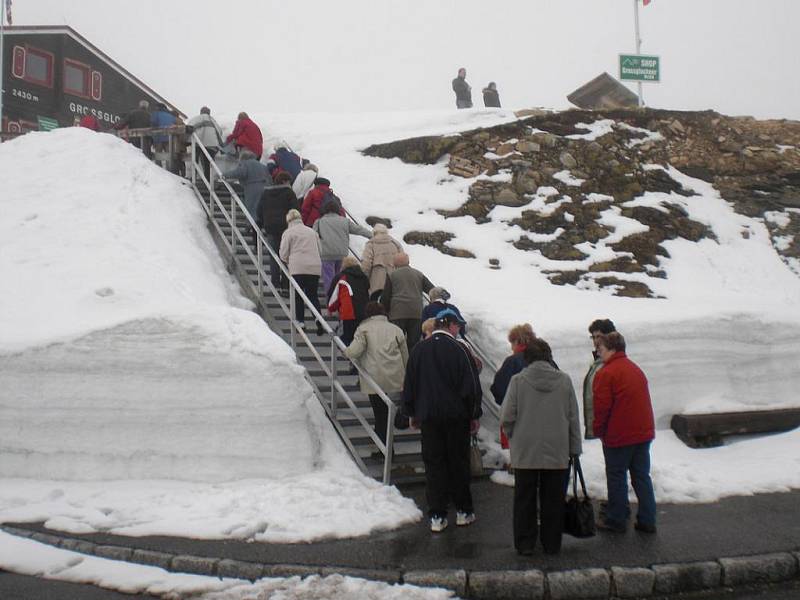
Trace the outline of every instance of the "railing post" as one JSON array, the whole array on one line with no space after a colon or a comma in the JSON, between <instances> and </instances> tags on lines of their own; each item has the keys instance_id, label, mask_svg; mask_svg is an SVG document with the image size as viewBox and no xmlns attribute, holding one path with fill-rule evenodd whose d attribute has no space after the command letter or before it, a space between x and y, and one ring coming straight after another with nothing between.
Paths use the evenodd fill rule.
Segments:
<instances>
[{"instance_id":1,"label":"railing post","mask_svg":"<svg viewBox=\"0 0 800 600\"><path fill-rule=\"evenodd\" d=\"M331 414L334 419L336 416L336 390L335 385L337 377L336 362L336 351L335 336L331 336L331 362L330 366L331 370L330 389L331 396L330 403Z\"/></svg>"},{"instance_id":2,"label":"railing post","mask_svg":"<svg viewBox=\"0 0 800 600\"><path fill-rule=\"evenodd\" d=\"M237 206L234 198L231 196L231 227L232 225L231 234L231 245L234 256L236 255L236 245L238 228L237 219L237 211L236 213Z\"/></svg>"},{"instance_id":3,"label":"railing post","mask_svg":"<svg viewBox=\"0 0 800 600\"><path fill-rule=\"evenodd\" d=\"M196 139L194 135L192 136L191 153L191 164L190 175L193 187L196 187L196 164L197 156ZM209 196L209 200L211 200L210 195Z\"/></svg>"},{"instance_id":4,"label":"railing post","mask_svg":"<svg viewBox=\"0 0 800 600\"><path fill-rule=\"evenodd\" d=\"M386 450L383 474L383 483L387 485L391 483L391 469L393 461L394 424L394 421L397 410L397 408L393 402L388 407L387 415L386 436Z\"/></svg>"},{"instance_id":5,"label":"railing post","mask_svg":"<svg viewBox=\"0 0 800 600\"><path fill-rule=\"evenodd\" d=\"M295 319L296 311L295 309L297 300L295 287L290 280L289 290L290 294L289 302L290 306L289 324L290 326L290 345L293 350L296 350L295 331Z\"/></svg>"},{"instance_id":6,"label":"railing post","mask_svg":"<svg viewBox=\"0 0 800 600\"><path fill-rule=\"evenodd\" d=\"M263 263L263 256L261 238L260 236L256 235L256 241L257 269L257 273L258 289L259 299L263 300L264 294L264 286L265 282L262 281Z\"/></svg>"}]
</instances>

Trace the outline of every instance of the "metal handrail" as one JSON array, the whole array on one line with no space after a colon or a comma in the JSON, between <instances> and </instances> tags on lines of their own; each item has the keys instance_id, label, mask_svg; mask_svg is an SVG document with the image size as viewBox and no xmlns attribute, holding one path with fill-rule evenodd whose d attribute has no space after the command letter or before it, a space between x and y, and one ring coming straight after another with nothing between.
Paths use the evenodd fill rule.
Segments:
<instances>
[{"instance_id":1,"label":"metal handrail","mask_svg":"<svg viewBox=\"0 0 800 600\"><path fill-rule=\"evenodd\" d=\"M323 396L306 371L306 376L317 391L317 397L360 468L366 472L366 467L336 418L337 393L342 397L368 435L384 455L383 483L390 484L393 453L394 430L393 423L397 409L394 403L369 374L360 365L345 355L346 345L329 325L297 283L254 221L236 192L224 178L222 172L196 134L192 134L191 175L192 186L219 235L235 257L237 244L243 249L250 264L256 267L259 297L263 297L264 288L269 290L289 320L290 328L290 344L294 350L297 344L295 334L299 336L330 381L330 404L325 403ZM353 400L338 380L336 364L341 355L355 367L359 374L387 406L387 438L384 444L373 429L360 413ZM322 326L326 334L331 337L330 368L294 317L294 308L298 298ZM290 284L290 294L288 307L263 269L263 248L264 248ZM244 217L244 222L256 235L256 251L255 256L237 224L237 209ZM230 194L231 200L230 214L215 192L215 180L221 181ZM213 217L214 208L218 208L231 228L230 242ZM211 166L211 182L206 178L202 166L198 162L198 149L205 157ZM198 186L198 180L210 194L208 208Z\"/></svg>"}]
</instances>

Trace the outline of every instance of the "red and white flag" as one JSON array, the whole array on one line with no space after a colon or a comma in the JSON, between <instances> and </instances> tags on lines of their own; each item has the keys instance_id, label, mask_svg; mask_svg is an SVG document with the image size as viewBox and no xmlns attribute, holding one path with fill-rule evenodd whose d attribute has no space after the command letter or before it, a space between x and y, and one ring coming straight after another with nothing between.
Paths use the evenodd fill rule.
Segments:
<instances>
[{"instance_id":1,"label":"red and white flag","mask_svg":"<svg viewBox=\"0 0 800 600\"><path fill-rule=\"evenodd\" d=\"M643 5L646 6L650 4L652 0L643 0Z\"/></svg>"}]
</instances>

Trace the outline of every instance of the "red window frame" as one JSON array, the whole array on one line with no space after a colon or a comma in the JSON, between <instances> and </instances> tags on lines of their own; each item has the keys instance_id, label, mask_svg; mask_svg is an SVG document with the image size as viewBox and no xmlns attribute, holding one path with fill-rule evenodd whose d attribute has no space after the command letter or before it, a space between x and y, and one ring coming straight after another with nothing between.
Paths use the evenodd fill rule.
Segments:
<instances>
[{"instance_id":1,"label":"red window frame","mask_svg":"<svg viewBox=\"0 0 800 600\"><path fill-rule=\"evenodd\" d=\"M54 54L41 49L30 46L26 46L25 51L25 73L22 79L27 82L37 85L50 88L53 88L54 72ZM27 59L31 54L36 55L47 60L47 76L46 80L40 80L29 76L27 68Z\"/></svg>"},{"instance_id":2,"label":"red window frame","mask_svg":"<svg viewBox=\"0 0 800 600\"><path fill-rule=\"evenodd\" d=\"M62 86L64 93L87 99L89 99L92 89L92 71L90 66L84 63L68 58L64 58L63 63L62 82ZM67 87L66 74L66 70L68 66L82 71L84 75L84 85L81 90L73 89Z\"/></svg>"}]
</instances>

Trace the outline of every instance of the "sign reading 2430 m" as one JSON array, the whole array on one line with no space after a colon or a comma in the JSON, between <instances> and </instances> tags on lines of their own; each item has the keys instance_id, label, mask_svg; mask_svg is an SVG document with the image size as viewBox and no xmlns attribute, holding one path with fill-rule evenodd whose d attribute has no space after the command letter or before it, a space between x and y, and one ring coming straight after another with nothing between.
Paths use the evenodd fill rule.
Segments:
<instances>
[{"instance_id":1,"label":"sign reading 2430 m","mask_svg":"<svg viewBox=\"0 0 800 600\"><path fill-rule=\"evenodd\" d=\"M649 82L660 82L660 57L656 56L634 55L628 55L622 54L619 56L620 62L619 66L620 74L620 80L626 81Z\"/></svg>"}]
</instances>

